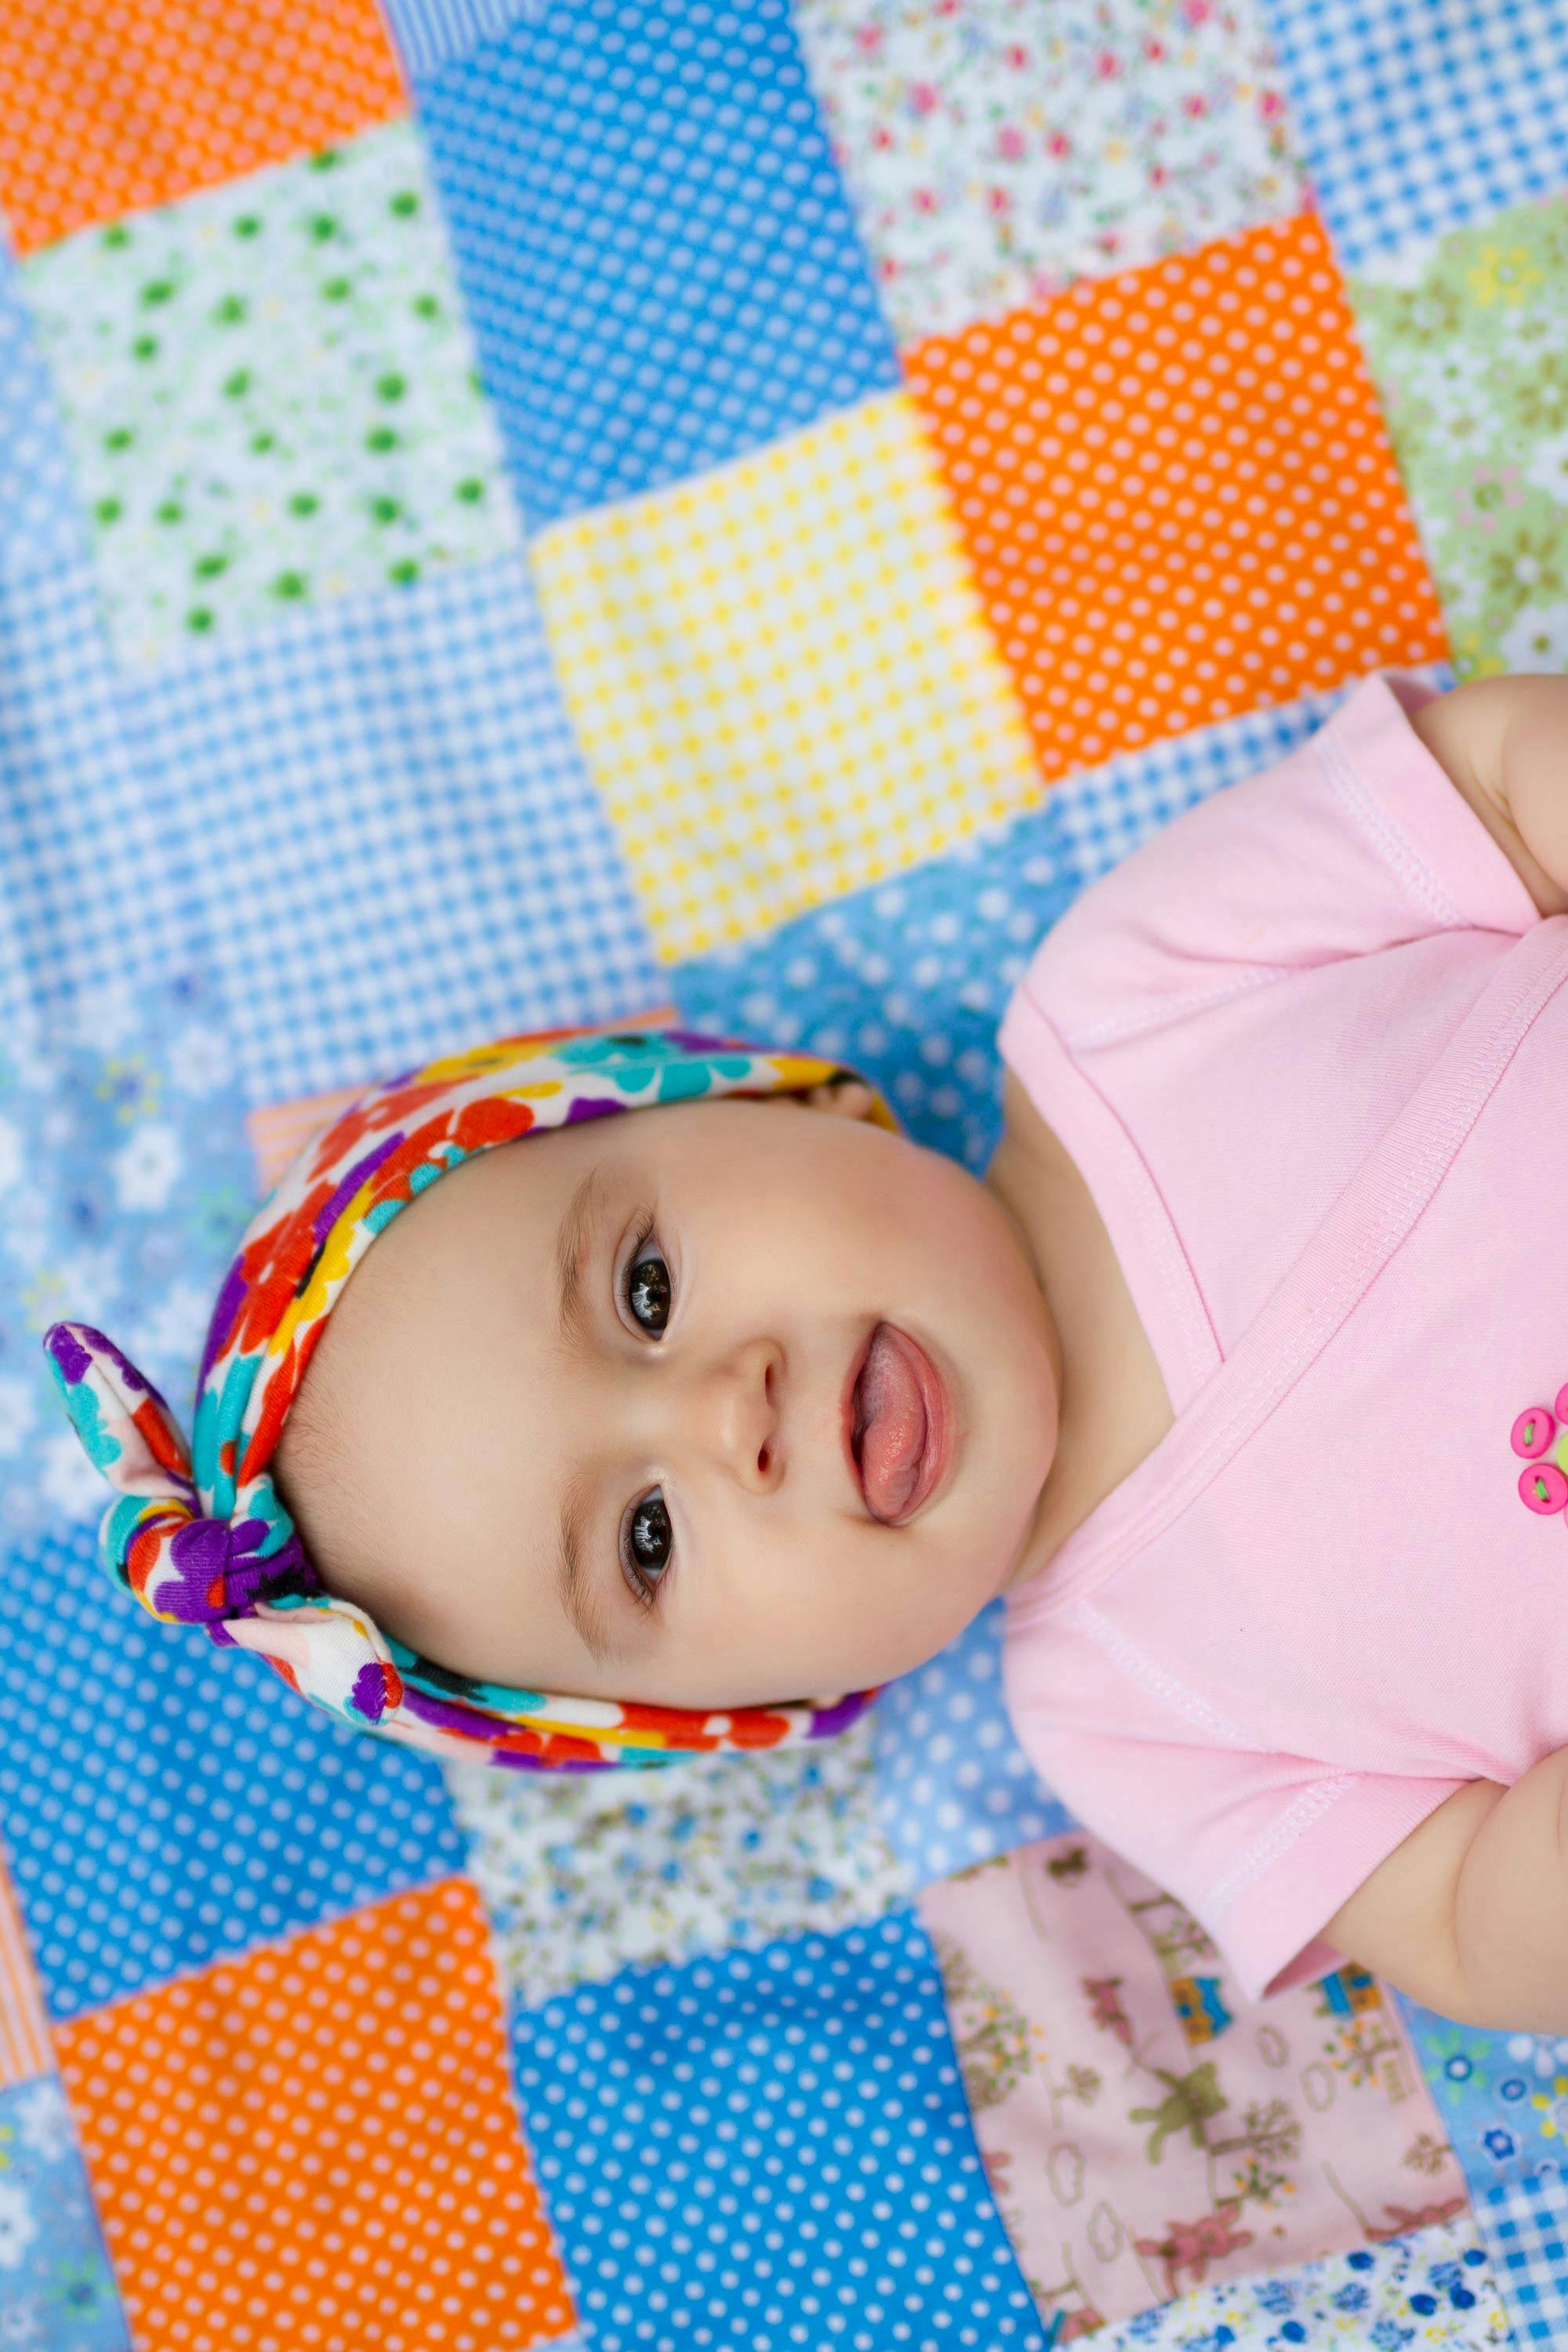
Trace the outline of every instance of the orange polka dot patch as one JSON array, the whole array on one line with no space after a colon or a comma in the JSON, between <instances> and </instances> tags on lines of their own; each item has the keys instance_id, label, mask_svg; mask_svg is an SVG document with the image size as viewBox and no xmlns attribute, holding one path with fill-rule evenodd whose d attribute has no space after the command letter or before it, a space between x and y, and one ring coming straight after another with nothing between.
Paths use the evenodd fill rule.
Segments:
<instances>
[{"instance_id":1,"label":"orange polka dot patch","mask_svg":"<svg viewBox=\"0 0 1568 2352\"><path fill-rule=\"evenodd\" d=\"M473 1885L454 1877L100 2010L57 2029L57 2048L138 2352L494 2352L546 2342L571 2330L574 2312L512 2105L501 2009L484 1916Z\"/></svg>"},{"instance_id":2,"label":"orange polka dot patch","mask_svg":"<svg viewBox=\"0 0 1568 2352\"><path fill-rule=\"evenodd\" d=\"M1048 780L1192 729L1342 683L1376 667L1420 664L1447 656L1439 611L1338 272L1317 216L1307 213L1111 278L1084 280L1052 303L914 346L904 354L911 385L935 441L985 608L1020 692L1042 772Z\"/></svg>"},{"instance_id":3,"label":"orange polka dot patch","mask_svg":"<svg viewBox=\"0 0 1568 2352\"><path fill-rule=\"evenodd\" d=\"M0 207L16 251L26 255L90 224L105 222L315 150L408 110L399 68L374 0L250 0L240 9L225 0L26 0L0 11Z\"/></svg>"}]
</instances>

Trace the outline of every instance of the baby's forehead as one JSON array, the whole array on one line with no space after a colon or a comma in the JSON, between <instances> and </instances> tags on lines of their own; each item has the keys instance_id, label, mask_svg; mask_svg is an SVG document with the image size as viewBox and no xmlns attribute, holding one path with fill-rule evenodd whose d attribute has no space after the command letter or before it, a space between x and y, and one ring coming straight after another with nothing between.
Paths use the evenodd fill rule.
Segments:
<instances>
[{"instance_id":1,"label":"baby's forehead","mask_svg":"<svg viewBox=\"0 0 1568 2352\"><path fill-rule=\"evenodd\" d=\"M770 1170L775 1182L811 1181L799 1144L816 1122L779 1110L798 1097L715 1097L630 1108L531 1131L474 1154L427 1182L380 1231L353 1268L332 1307L307 1380L328 1388L352 1360L427 1298L429 1285L464 1281L488 1268L530 1268L539 1279L563 1270L609 1189L710 1171L715 1131L723 1137L727 1158ZM761 1124L736 1115L767 1108Z\"/></svg>"}]
</instances>

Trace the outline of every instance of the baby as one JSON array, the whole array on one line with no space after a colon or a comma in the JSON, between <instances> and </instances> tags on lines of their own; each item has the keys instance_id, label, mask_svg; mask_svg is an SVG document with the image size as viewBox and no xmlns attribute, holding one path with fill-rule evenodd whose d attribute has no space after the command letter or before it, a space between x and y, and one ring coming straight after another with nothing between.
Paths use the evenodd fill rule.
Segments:
<instances>
[{"instance_id":1,"label":"baby","mask_svg":"<svg viewBox=\"0 0 1568 2352\"><path fill-rule=\"evenodd\" d=\"M122 1496L104 1524L110 1564L148 1606L267 1655L304 1694L399 1735L529 1764L658 1760L671 1748L823 1736L1005 1593L1005 1693L1025 1748L1077 1816L1186 1903L1255 1999L1357 1958L1443 2014L1480 2024L1568 2032L1568 1484L1551 1449L1568 1368L1568 1236L1557 1136L1567 1009L1568 782L1568 680L1492 678L1439 697L1407 680L1373 678L1295 755L1187 812L1085 894L1040 947L1004 1020L1005 1133L984 1181L902 1136L874 1087L834 1065L689 1037L513 1040L388 1083L305 1153L253 1228L214 1317L190 1458L161 1401L100 1334L57 1325L47 1344L78 1429Z\"/></svg>"}]
</instances>

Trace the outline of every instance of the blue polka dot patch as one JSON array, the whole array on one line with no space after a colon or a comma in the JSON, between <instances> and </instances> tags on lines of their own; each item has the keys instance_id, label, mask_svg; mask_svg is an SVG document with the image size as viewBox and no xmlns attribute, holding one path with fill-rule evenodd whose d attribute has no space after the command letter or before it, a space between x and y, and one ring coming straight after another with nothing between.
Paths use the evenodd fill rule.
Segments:
<instances>
[{"instance_id":1,"label":"blue polka dot patch","mask_svg":"<svg viewBox=\"0 0 1568 2352\"><path fill-rule=\"evenodd\" d=\"M488 390L498 407L529 526L651 488L741 455L900 381L894 351L783 0L752 0L739 12L702 0L560 0L544 13L415 83Z\"/></svg>"},{"instance_id":2,"label":"blue polka dot patch","mask_svg":"<svg viewBox=\"0 0 1568 2352\"><path fill-rule=\"evenodd\" d=\"M595 2351L798 2352L974 2347L974 2352L1045 2352L1046 2340L986 2188L963 2097L932 1952L918 1923L902 1912L877 1924L648 1974L635 1970L518 2016L514 2029L522 2115L584 2325Z\"/></svg>"},{"instance_id":3,"label":"blue polka dot patch","mask_svg":"<svg viewBox=\"0 0 1568 2352\"><path fill-rule=\"evenodd\" d=\"M895 1851L922 1883L1078 1826L1076 1817L1047 1790L1015 1737L1000 1686L1003 1603L997 1601L940 1654L886 1686L873 1714L879 1816Z\"/></svg>"},{"instance_id":4,"label":"blue polka dot patch","mask_svg":"<svg viewBox=\"0 0 1568 2352\"><path fill-rule=\"evenodd\" d=\"M96 1533L86 1529L11 1553L0 1576L0 1819L49 2011L60 2020L233 1952L463 1868L466 1855L435 1763L370 1740L305 1707L259 1660L218 1651L189 1629L159 1625L113 1587L96 1558Z\"/></svg>"}]
</instances>

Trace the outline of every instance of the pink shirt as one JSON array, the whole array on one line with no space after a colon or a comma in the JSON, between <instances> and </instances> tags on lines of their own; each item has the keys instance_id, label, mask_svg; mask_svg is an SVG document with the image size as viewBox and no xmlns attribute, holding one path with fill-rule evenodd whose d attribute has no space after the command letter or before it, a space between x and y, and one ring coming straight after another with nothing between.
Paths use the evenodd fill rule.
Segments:
<instances>
[{"instance_id":1,"label":"pink shirt","mask_svg":"<svg viewBox=\"0 0 1568 2352\"><path fill-rule=\"evenodd\" d=\"M1510 1430L1523 1407L1554 1402L1568 1360L1568 918L1542 919L1508 859L1407 723L1428 690L1409 681L1372 678L1296 754L1185 813L1089 890L1046 938L1005 1013L1001 1051L1090 1186L1171 1394L1174 1428L1007 1606L1004 1685L1019 1737L1045 1780L1087 1825L1188 1906L1254 2000L1341 1964L1320 1931L1336 1908L1432 1810L1476 1777L1508 1784L1568 1739L1568 1523L1523 1507Z\"/></svg>"}]
</instances>

